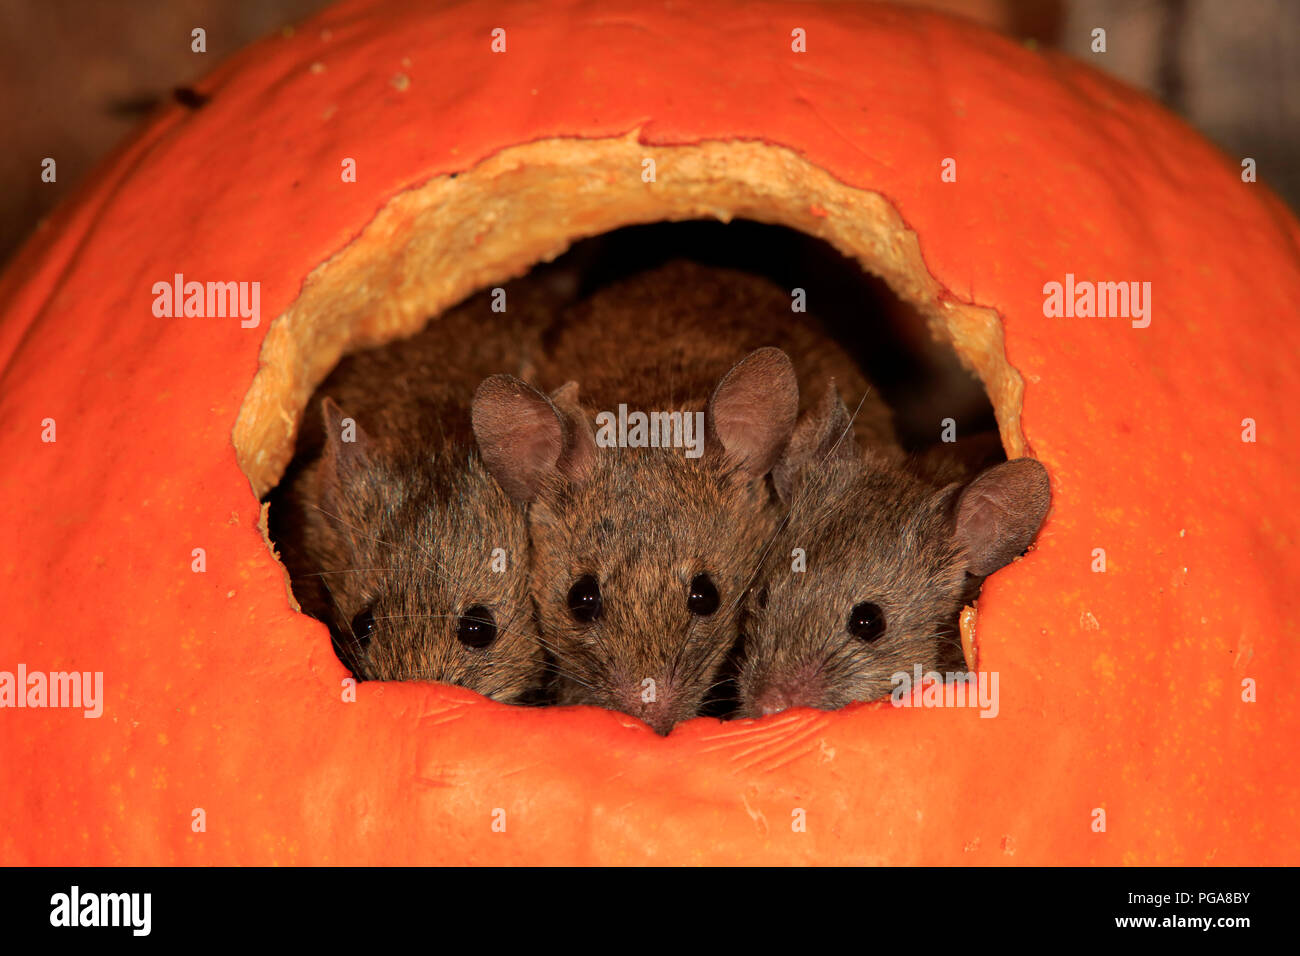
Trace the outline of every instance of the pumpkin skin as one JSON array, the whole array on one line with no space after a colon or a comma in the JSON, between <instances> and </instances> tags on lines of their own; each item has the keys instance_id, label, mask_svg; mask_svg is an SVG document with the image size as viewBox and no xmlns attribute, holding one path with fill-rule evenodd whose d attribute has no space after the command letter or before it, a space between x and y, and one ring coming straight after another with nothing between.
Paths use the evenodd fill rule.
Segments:
<instances>
[{"instance_id":1,"label":"pumpkin skin","mask_svg":"<svg viewBox=\"0 0 1300 956\"><path fill-rule=\"evenodd\" d=\"M1300 228L1274 196L1152 102L1078 64L936 15L872 5L558 2L492 3L429 10L385 1L346 3L231 60L202 84L207 106L162 113L42 228L0 279L2 583L8 620L0 669L103 671L104 716L54 709L1 710L0 862L8 864L455 863L848 863L1271 864L1300 862L1295 737L1297 519L1289 499L1300 460L1291 366L1299 350ZM349 703L324 627L291 609L281 571L258 531L259 506L230 439L272 319L289 309L311 272L347 246L393 196L524 143L631 137L646 149L714 141L782 145L845 185L883 195L912 230L943 302L978 304L1001 316L1007 360L1027 382L1015 428L1052 476L1055 504L1034 551L987 582L978 608L980 667L1000 674L1000 714L986 721L971 710L899 710L880 704L738 722L690 721L664 740L627 716L584 708L516 709L433 684L363 684ZM262 322L255 330L230 319L154 319L152 285L177 273L200 280L260 280ZM1136 330L1124 319L1044 317L1043 284L1065 277L1152 282L1153 322ZM508 54L489 52L492 28L507 29ZM357 159L358 182L340 182L340 158ZM808 31L808 53L789 52L794 27ZM943 158L957 158L958 182L939 181ZM1242 418L1258 422L1258 442L1242 442ZM44 418L56 419L57 442L40 442ZM1092 572L1093 548L1106 549L1107 572ZM206 549L207 572L189 568L196 547ZM795 808L806 810L806 833L791 829ZM1245 678L1256 682L1258 702L1242 701Z\"/></svg>"}]
</instances>

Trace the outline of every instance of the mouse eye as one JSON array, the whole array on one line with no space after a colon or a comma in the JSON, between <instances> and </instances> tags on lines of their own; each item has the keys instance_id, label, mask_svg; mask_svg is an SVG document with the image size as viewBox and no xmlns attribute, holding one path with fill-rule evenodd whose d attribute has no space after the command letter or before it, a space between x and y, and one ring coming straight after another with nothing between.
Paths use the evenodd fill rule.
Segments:
<instances>
[{"instance_id":1,"label":"mouse eye","mask_svg":"<svg viewBox=\"0 0 1300 956\"><path fill-rule=\"evenodd\" d=\"M371 606L367 607L354 616L351 622L351 630L361 650L366 650L370 644L375 627L375 623Z\"/></svg>"},{"instance_id":2,"label":"mouse eye","mask_svg":"<svg viewBox=\"0 0 1300 956\"><path fill-rule=\"evenodd\" d=\"M569 610L574 619L581 623L590 624L599 618L602 610L602 603L599 585L595 577L591 575L585 575L577 580L570 589L567 600Z\"/></svg>"},{"instance_id":3,"label":"mouse eye","mask_svg":"<svg viewBox=\"0 0 1300 956\"><path fill-rule=\"evenodd\" d=\"M702 616L712 615L717 609L719 605L719 594L708 574L698 574L691 580L687 604L691 613Z\"/></svg>"},{"instance_id":4,"label":"mouse eye","mask_svg":"<svg viewBox=\"0 0 1300 956\"><path fill-rule=\"evenodd\" d=\"M868 643L873 642L883 635L886 629L886 624L883 610L877 604L866 602L855 605L851 610L847 624L847 628L850 634Z\"/></svg>"},{"instance_id":5,"label":"mouse eye","mask_svg":"<svg viewBox=\"0 0 1300 956\"><path fill-rule=\"evenodd\" d=\"M471 648L478 649L486 648L496 639L498 631L492 612L483 605L475 605L465 611L458 621L457 636L460 642Z\"/></svg>"}]
</instances>

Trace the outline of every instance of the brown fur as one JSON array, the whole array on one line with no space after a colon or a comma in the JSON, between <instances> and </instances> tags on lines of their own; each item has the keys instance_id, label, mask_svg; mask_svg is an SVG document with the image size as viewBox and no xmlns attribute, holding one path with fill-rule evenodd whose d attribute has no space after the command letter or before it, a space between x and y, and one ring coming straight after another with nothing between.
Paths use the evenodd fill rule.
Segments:
<instances>
[{"instance_id":1,"label":"brown fur","mask_svg":"<svg viewBox=\"0 0 1300 956\"><path fill-rule=\"evenodd\" d=\"M748 352L764 346L781 348L791 359L801 385L800 414L820 400L822 383L833 381L854 418L854 435L864 447L897 448L891 412L868 382L856 362L833 341L814 314L791 312L791 295L767 279L736 270L677 260L609 286L571 308L563 320L552 325L544 339L538 379L549 389L573 379L579 383L582 404L589 409L612 410L620 401L641 409L676 409L685 396L701 407L721 374Z\"/></svg>"},{"instance_id":2,"label":"brown fur","mask_svg":"<svg viewBox=\"0 0 1300 956\"><path fill-rule=\"evenodd\" d=\"M891 692L890 676L920 663L926 671L956 669L961 661L960 640L954 625L961 609L979 584L969 580L950 526L951 493L919 481L890 462L866 454L860 459L835 460L810 471L754 585L739 679L742 715L751 716L790 706L840 707L854 700L873 700ZM879 642L868 645L848 634L845 625L853 606L867 600L883 608L888 628ZM798 547L806 553L806 571L794 572L792 553Z\"/></svg>"},{"instance_id":3,"label":"brown fur","mask_svg":"<svg viewBox=\"0 0 1300 956\"><path fill-rule=\"evenodd\" d=\"M361 679L427 680L458 684L503 701L517 701L540 683L543 667L527 585L528 545L524 513L493 480L476 453L468 408L474 389L485 374L527 372L540 330L559 305L560 292L541 281L526 280L506 285L507 312L491 313L489 293L481 293L435 320L416 336L345 358L312 397L303 427L298 456L272 499L272 530L304 609L329 624L341 658ZM499 630L495 641L484 649L471 648L456 638L460 617L476 605L488 608ZM353 634L352 621L369 607L376 625L367 647ZM347 415L356 420L357 443L339 442L338 419ZM505 549L506 571L492 571L492 551Z\"/></svg>"},{"instance_id":4,"label":"brown fur","mask_svg":"<svg viewBox=\"0 0 1300 956\"><path fill-rule=\"evenodd\" d=\"M778 516L765 477L793 427L798 392L786 358L762 347L783 348L802 377L839 379L856 401L867 393L867 384L847 356L830 346L808 316L791 314L789 295L763 279L728 270L676 262L607 287L573 308L554 329L538 367L539 381L556 390L548 407L564 422L541 442L527 440L504 423L530 421L549 403L540 395L526 401L512 383L500 382L481 392L474 413L485 460L515 474L502 483L520 489L528 500L533 552L532 586L542 630L562 674L560 702L595 704L639 716L661 733L697 713L737 635L742 595ZM622 402L632 411L706 410L709 416L703 457L689 460L680 449L595 448L591 439L596 412L615 412ZM575 620L568 607L569 589L585 574L599 579L604 615L592 625ZM888 410L872 395L859 415L862 434L879 443L893 441ZM721 600L715 614L691 614L686 597L694 576L708 573ZM520 448L546 449L540 469L516 461ZM647 677L655 681L655 702L642 700ZM789 392L789 408L774 400Z\"/></svg>"},{"instance_id":5,"label":"brown fur","mask_svg":"<svg viewBox=\"0 0 1300 956\"><path fill-rule=\"evenodd\" d=\"M1028 458L994 466L971 481L938 482L964 473L960 463L929 454L903 467L895 455L857 447L842 429L847 414L831 390L821 407L803 418L777 473L784 474L788 514L751 591L739 677L742 716L756 716L799 705L832 710L855 700L872 700L888 695L895 686L890 677L920 664L924 673L965 671L957 623L961 608L975 598L984 577L1021 553L1031 542L1045 516L1051 498L1045 470ZM878 639L868 642L851 634L847 626L853 607L867 601L883 610L886 629ZM797 547L806 553L806 570L794 571L792 553Z\"/></svg>"}]
</instances>

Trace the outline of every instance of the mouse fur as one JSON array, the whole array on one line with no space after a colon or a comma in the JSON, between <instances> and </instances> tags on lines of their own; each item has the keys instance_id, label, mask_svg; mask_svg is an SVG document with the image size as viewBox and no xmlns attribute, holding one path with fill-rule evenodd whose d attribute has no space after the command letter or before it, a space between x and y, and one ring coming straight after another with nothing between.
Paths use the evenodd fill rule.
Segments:
<instances>
[{"instance_id":1,"label":"mouse fur","mask_svg":"<svg viewBox=\"0 0 1300 956\"><path fill-rule=\"evenodd\" d=\"M530 374L538 337L564 298L551 284L527 278L506 285L506 312L492 313L487 291L436 317L417 335L345 357L316 391L307 407L297 455L271 499L271 529L303 609L328 624L340 659L361 679L436 681L464 686L497 700L517 703L537 693L544 671L528 586L528 539L523 510L496 483L478 455L470 419L470 401L480 380L492 373ZM342 441L344 418L355 421L355 442ZM476 643L496 634L484 647L461 640L462 628Z\"/></svg>"},{"instance_id":2,"label":"mouse fur","mask_svg":"<svg viewBox=\"0 0 1300 956\"><path fill-rule=\"evenodd\" d=\"M738 678L741 716L756 717L794 707L829 709L888 696L895 686L891 676L920 665L924 671L961 672L965 669L957 622L962 608L974 600L985 577L1023 553L1035 537L1051 503L1047 471L1034 459L1023 458L988 467L972 478L932 453L908 462L890 451L857 446L845 405L831 385L819 406L804 416L773 476L787 514L748 596ZM803 570L796 570L796 548L803 554ZM860 626L878 618L884 629Z\"/></svg>"},{"instance_id":3,"label":"mouse fur","mask_svg":"<svg viewBox=\"0 0 1300 956\"><path fill-rule=\"evenodd\" d=\"M609 285L568 309L544 339L537 376L550 395L505 378L486 381L474 401L474 425L485 460L502 485L528 507L533 562L531 586L544 639L557 661L560 703L598 705L638 716L661 734L699 711L737 637L742 600L763 546L775 531L778 511L767 475L783 451L799 413L798 375L836 378L864 402L859 422L864 435L884 445L894 441L890 416L846 354L827 347L827 338L807 316L792 316L789 295L765 279L735 271L677 261ZM631 410L703 412L707 428L703 455L692 460L681 449L596 447L595 416L622 404ZM585 579L597 581L601 616L594 621L579 620L569 605ZM703 575L717 592L717 607L708 614L692 612L692 587Z\"/></svg>"}]
</instances>

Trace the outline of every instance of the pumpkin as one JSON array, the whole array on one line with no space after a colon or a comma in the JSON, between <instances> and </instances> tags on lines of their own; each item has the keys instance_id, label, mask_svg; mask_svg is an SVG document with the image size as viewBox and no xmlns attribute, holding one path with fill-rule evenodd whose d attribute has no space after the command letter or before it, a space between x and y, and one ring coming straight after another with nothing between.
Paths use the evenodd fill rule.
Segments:
<instances>
[{"instance_id":1,"label":"pumpkin","mask_svg":"<svg viewBox=\"0 0 1300 956\"><path fill-rule=\"evenodd\" d=\"M1288 495L1300 464L1292 364L1300 346L1300 229L1276 197L1154 102L1078 63L937 14L868 4L490 2L445 7L355 0L246 50L200 84L207 105L167 108L31 238L0 282L4 642L3 671L103 673L102 717L53 706L0 709L4 864L457 863L1297 863L1295 723L1297 519ZM1035 549L987 582L967 638L1000 688L996 718L971 708L893 708L888 702L730 723L698 718L663 739L628 716L586 708L518 709L437 684L348 684L323 625L297 612L261 526L259 496L279 480L308 394L344 352L412 333L443 307L558 254L575 240L629 224L706 217L774 222L822 238L884 280L984 381L1009 455L1035 454L1053 477L1054 506ZM1045 314L1046 283L1150 281L1149 319ZM244 282L249 316L185 315L186 282Z\"/></svg>"}]
</instances>

